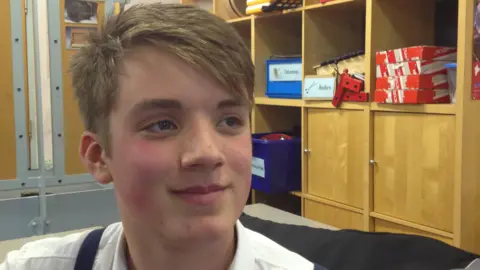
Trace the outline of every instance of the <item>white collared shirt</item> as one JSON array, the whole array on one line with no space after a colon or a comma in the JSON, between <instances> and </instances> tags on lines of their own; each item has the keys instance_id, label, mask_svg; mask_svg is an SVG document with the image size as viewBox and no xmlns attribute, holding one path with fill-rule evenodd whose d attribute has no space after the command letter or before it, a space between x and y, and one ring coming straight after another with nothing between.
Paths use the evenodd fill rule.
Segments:
<instances>
[{"instance_id":1,"label":"white collared shirt","mask_svg":"<svg viewBox=\"0 0 480 270\"><path fill-rule=\"evenodd\" d=\"M299 255L284 248L268 238L258 233L245 228L238 220L236 224L237 240L237 249L230 270L313 270L315 265ZM25 245L19 250L13 251L8 254L5 260L0 266L0 270L54 270L73 269L79 248L89 231L71 234L64 237L53 237L31 242ZM121 223L114 223L106 228L102 236L95 261L94 270L127 270L124 246L123 228Z\"/></svg>"}]
</instances>

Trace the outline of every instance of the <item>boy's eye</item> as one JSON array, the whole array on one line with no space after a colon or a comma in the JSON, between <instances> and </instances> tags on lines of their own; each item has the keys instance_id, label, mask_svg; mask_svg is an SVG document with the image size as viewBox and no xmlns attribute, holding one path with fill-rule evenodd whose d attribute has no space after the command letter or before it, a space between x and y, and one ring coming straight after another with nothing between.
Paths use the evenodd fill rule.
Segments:
<instances>
[{"instance_id":1,"label":"boy's eye","mask_svg":"<svg viewBox=\"0 0 480 270\"><path fill-rule=\"evenodd\" d=\"M228 127L233 128L237 128L242 125L242 120L240 118L236 117L226 117L221 123L221 125L226 125Z\"/></svg>"},{"instance_id":2,"label":"boy's eye","mask_svg":"<svg viewBox=\"0 0 480 270\"><path fill-rule=\"evenodd\" d=\"M168 120L161 120L163 121L159 121L147 127L146 130L152 132L159 132L177 129L177 127L172 121Z\"/></svg>"}]
</instances>

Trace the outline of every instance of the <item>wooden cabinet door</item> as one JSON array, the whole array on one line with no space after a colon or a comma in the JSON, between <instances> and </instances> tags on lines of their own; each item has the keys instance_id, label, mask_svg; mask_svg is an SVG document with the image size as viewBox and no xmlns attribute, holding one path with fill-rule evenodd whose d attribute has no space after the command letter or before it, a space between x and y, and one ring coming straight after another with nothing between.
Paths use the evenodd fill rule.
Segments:
<instances>
[{"instance_id":1,"label":"wooden cabinet door","mask_svg":"<svg viewBox=\"0 0 480 270\"><path fill-rule=\"evenodd\" d=\"M374 118L374 211L383 214L450 232L452 232L453 222L453 197L454 161L454 147L455 117L450 115L436 115L397 113L375 113Z\"/></svg>"},{"instance_id":2,"label":"wooden cabinet door","mask_svg":"<svg viewBox=\"0 0 480 270\"><path fill-rule=\"evenodd\" d=\"M367 128L362 125L362 111L352 111L329 109L308 109L307 116L307 142L306 146L310 152L307 156L307 193L320 197L328 199L358 208L363 208L363 190L362 186L363 180L363 169L368 162L364 157L364 146L367 142L362 129Z\"/></svg>"}]
</instances>

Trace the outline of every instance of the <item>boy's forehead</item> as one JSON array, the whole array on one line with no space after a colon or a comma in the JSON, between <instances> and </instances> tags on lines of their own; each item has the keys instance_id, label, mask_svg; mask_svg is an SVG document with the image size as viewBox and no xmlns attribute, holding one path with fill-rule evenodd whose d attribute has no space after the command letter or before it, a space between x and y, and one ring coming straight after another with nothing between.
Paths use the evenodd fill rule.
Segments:
<instances>
[{"instance_id":1,"label":"boy's forehead","mask_svg":"<svg viewBox=\"0 0 480 270\"><path fill-rule=\"evenodd\" d=\"M142 87L164 91L178 91L182 89L193 88L205 93L205 96L209 97L220 90L222 99L236 100L236 104L250 104L246 91L242 92L234 90L227 86L222 84L219 79L209 74L203 68L193 68L192 65L175 54L162 49L151 46L140 46L128 51L122 61L122 70L119 83L120 89L137 90Z\"/></svg>"}]
</instances>

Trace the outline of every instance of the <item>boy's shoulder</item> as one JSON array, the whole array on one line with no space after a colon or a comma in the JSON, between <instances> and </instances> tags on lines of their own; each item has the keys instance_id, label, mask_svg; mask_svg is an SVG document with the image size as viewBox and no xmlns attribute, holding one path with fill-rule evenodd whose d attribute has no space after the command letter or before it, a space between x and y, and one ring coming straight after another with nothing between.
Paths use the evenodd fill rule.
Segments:
<instances>
[{"instance_id":1,"label":"boy's shoulder","mask_svg":"<svg viewBox=\"0 0 480 270\"><path fill-rule=\"evenodd\" d=\"M72 233L64 236L54 236L32 241L25 244L18 250L10 251L6 256L4 261L0 263L0 270L13 269L21 270L26 269L73 269L77 256L79 250L85 238L92 229L89 229L84 231ZM105 230L101 240L99 249L107 250L108 249L115 249L112 246L113 240L118 239L117 235L121 232L121 223L115 223L108 226Z\"/></svg>"},{"instance_id":2,"label":"boy's shoulder","mask_svg":"<svg viewBox=\"0 0 480 270\"><path fill-rule=\"evenodd\" d=\"M259 233L246 228L244 228L246 236L248 237L249 242L255 262L255 264L259 266L258 269L271 269L294 270L310 270L317 269L314 264L295 252L289 250L275 242L269 238ZM324 268L317 268L322 269Z\"/></svg>"}]
</instances>

